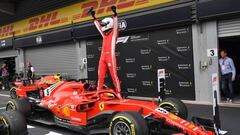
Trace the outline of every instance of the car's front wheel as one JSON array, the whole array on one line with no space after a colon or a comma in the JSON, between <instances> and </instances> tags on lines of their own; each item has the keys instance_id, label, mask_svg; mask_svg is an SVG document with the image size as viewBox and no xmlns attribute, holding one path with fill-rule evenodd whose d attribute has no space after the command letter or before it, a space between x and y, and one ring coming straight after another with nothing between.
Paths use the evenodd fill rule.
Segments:
<instances>
[{"instance_id":1,"label":"car's front wheel","mask_svg":"<svg viewBox=\"0 0 240 135\"><path fill-rule=\"evenodd\" d=\"M117 113L113 118L110 124L109 130L109 134L112 135L148 135L149 133L149 129L147 124L145 120L139 113L133 112L119 112L121 113Z\"/></svg>"},{"instance_id":2,"label":"car's front wheel","mask_svg":"<svg viewBox=\"0 0 240 135\"><path fill-rule=\"evenodd\" d=\"M27 124L24 116L20 113L16 111L10 110L5 112L4 111L1 115L0 113L0 135L27 135L28 133L27 128Z\"/></svg>"},{"instance_id":3,"label":"car's front wheel","mask_svg":"<svg viewBox=\"0 0 240 135\"><path fill-rule=\"evenodd\" d=\"M159 107L163 108L168 111L174 114L179 117L184 118L182 119L187 119L188 117L188 111L186 105L180 100L176 98L168 98L164 99L160 104Z\"/></svg>"}]
</instances>

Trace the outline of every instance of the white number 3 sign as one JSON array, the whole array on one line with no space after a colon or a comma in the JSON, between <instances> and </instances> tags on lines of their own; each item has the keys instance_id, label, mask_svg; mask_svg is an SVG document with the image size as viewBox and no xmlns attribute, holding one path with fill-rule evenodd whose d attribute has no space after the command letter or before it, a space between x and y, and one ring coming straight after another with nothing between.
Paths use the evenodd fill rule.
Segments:
<instances>
[{"instance_id":1,"label":"white number 3 sign","mask_svg":"<svg viewBox=\"0 0 240 135\"><path fill-rule=\"evenodd\" d=\"M217 48L212 48L214 49L207 49L207 56L210 57L217 57L218 55L218 53Z\"/></svg>"}]
</instances>

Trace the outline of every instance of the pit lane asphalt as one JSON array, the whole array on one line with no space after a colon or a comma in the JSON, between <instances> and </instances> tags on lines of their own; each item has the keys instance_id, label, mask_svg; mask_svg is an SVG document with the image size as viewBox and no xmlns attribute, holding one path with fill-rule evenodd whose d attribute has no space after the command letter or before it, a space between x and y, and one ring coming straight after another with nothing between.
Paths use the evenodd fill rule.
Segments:
<instances>
[{"instance_id":1,"label":"pit lane asphalt","mask_svg":"<svg viewBox=\"0 0 240 135\"><path fill-rule=\"evenodd\" d=\"M228 131L228 134L226 135L239 135L240 133L240 107L220 107L220 113L222 129ZM56 126L47 126L42 124L31 122L28 126L28 130L30 135L81 135L81 134L74 132L71 131L67 129L58 127ZM187 105L189 112L189 119L193 116L197 116L201 117L210 118L212 117L212 106L204 105L187 104ZM9 98L9 96L8 98L9 93L8 91L4 91L0 90L0 113L4 111L5 109L5 105Z\"/></svg>"}]
</instances>

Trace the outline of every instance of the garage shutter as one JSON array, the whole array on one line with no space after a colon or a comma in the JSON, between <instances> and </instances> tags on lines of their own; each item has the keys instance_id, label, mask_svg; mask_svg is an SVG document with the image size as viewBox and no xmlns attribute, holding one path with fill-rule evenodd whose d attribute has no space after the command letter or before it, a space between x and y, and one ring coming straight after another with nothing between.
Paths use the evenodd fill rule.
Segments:
<instances>
[{"instance_id":1,"label":"garage shutter","mask_svg":"<svg viewBox=\"0 0 240 135\"><path fill-rule=\"evenodd\" d=\"M12 49L8 49L10 50L4 50L0 51L0 58L13 57L17 56L17 51Z\"/></svg>"},{"instance_id":2,"label":"garage shutter","mask_svg":"<svg viewBox=\"0 0 240 135\"><path fill-rule=\"evenodd\" d=\"M45 75L57 73L61 73L65 78L69 79L73 79L77 78L77 69L78 71L77 64L77 53L75 44L72 42L66 42L62 43L58 43L58 45L47 45L36 47L26 48L25 51L25 62L26 62L30 61L35 68L37 76L38 75Z\"/></svg>"},{"instance_id":3,"label":"garage shutter","mask_svg":"<svg viewBox=\"0 0 240 135\"><path fill-rule=\"evenodd\" d=\"M219 21L218 26L218 36L221 37L225 37L236 36L240 35L240 19L232 19L234 20L229 20Z\"/></svg>"}]
</instances>

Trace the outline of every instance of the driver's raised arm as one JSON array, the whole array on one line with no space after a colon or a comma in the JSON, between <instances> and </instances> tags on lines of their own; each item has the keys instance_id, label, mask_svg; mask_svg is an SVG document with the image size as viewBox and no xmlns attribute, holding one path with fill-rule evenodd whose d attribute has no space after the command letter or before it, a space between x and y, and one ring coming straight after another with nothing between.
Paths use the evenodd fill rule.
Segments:
<instances>
[{"instance_id":1,"label":"driver's raised arm","mask_svg":"<svg viewBox=\"0 0 240 135\"><path fill-rule=\"evenodd\" d=\"M91 7L88 12L88 13L92 15L94 22L95 25L102 36L103 38L104 35L103 34L102 27L95 16L95 12L93 8L94 7Z\"/></svg>"},{"instance_id":2,"label":"driver's raised arm","mask_svg":"<svg viewBox=\"0 0 240 135\"><path fill-rule=\"evenodd\" d=\"M114 32L117 32L118 30L118 17L114 15L113 18L113 28Z\"/></svg>"},{"instance_id":3,"label":"driver's raised arm","mask_svg":"<svg viewBox=\"0 0 240 135\"><path fill-rule=\"evenodd\" d=\"M102 32L102 27L97 19L94 19L94 23L96 27L102 36L103 37L104 37L103 30Z\"/></svg>"},{"instance_id":4,"label":"driver's raised arm","mask_svg":"<svg viewBox=\"0 0 240 135\"><path fill-rule=\"evenodd\" d=\"M118 32L118 26L119 28L118 23L118 19L117 15L116 6L113 6L111 7L113 14L114 12L113 17L113 28L114 36L117 38ZM117 39L116 39L116 40L117 40Z\"/></svg>"}]
</instances>

